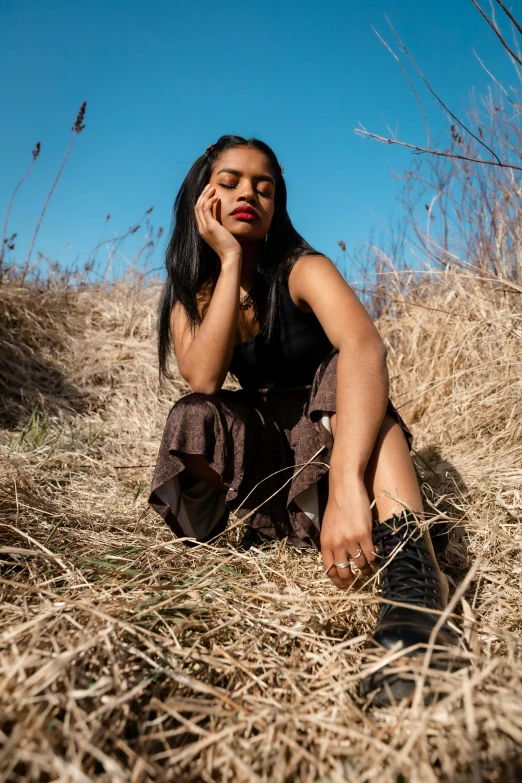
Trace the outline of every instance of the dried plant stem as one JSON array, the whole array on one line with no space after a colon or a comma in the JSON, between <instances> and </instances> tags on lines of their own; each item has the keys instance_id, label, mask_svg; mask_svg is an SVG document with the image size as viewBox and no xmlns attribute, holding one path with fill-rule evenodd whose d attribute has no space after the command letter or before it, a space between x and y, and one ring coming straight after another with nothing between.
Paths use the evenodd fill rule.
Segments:
<instances>
[{"instance_id":1,"label":"dried plant stem","mask_svg":"<svg viewBox=\"0 0 522 783\"><path fill-rule=\"evenodd\" d=\"M40 143L38 142L32 154L32 160L28 168L25 173L17 184L12 193L6 212L4 221L1 246L0 247L0 284L1 286L3 275L3 263L5 255L5 249L7 241L7 228L12 207L18 191L23 183L29 176L36 161L39 156L41 147Z\"/></svg>"},{"instance_id":2,"label":"dried plant stem","mask_svg":"<svg viewBox=\"0 0 522 783\"><path fill-rule=\"evenodd\" d=\"M60 178L75 141L80 132L84 129L83 123L86 107L85 101L80 108L75 122L72 128L72 136L56 176L47 195L31 241L29 249L22 274L22 282L24 281L29 269L32 253L41 224L53 193Z\"/></svg>"},{"instance_id":3,"label":"dried plant stem","mask_svg":"<svg viewBox=\"0 0 522 783\"><path fill-rule=\"evenodd\" d=\"M60 167L43 204L42 210L35 228L30 245L22 274L22 280L24 280L28 272L32 253L36 240L38 234L46 211L53 193L62 173L73 146L77 135L73 132L69 145L63 158Z\"/></svg>"},{"instance_id":4,"label":"dried plant stem","mask_svg":"<svg viewBox=\"0 0 522 783\"><path fill-rule=\"evenodd\" d=\"M417 470L428 510L421 525L451 524L450 543L440 564L452 582L454 599L439 615L460 626L459 598L468 602L463 625L473 633L473 651L459 657L460 671L432 673L423 654L407 665L395 651L385 660L439 693L436 705L369 710L356 693L361 678L382 665L384 658L365 647L380 602L371 582L348 592L338 591L326 577L317 552L298 552L284 539L245 552L238 549L245 521L236 518L214 542L187 548L147 506L148 485L163 423L173 400L190 391L179 375L160 387L155 359L155 315L160 285L144 286L138 276L112 285L94 284L40 292L36 286L7 280L0 291L0 340L13 353L0 356L1 409L6 429L0 428L0 520L2 532L0 594L0 776L56 780L66 772L71 780L170 781L313 781L321 780L442 781L468 780L479 766L484 783L517 783L515 764L522 734L519 641L521 614L515 570L522 552L522 400L517 383L522 374L520 295L516 289L502 290L495 278L449 267L412 274L391 268L381 275L387 298L377 326L388 347L393 400L412 399L403 412L414 432ZM23 351L25 335L31 334L31 351ZM49 366L60 366L62 385ZM40 404L40 418L30 412Z\"/></svg>"}]
</instances>

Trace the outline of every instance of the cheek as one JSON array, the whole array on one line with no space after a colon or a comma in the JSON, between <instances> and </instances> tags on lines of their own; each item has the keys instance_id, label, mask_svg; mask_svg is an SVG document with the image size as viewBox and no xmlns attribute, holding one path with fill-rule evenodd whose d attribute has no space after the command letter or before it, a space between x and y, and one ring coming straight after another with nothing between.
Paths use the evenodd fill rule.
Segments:
<instances>
[{"instance_id":1,"label":"cheek","mask_svg":"<svg viewBox=\"0 0 522 783\"><path fill-rule=\"evenodd\" d=\"M211 187L215 187L215 195L217 195L219 199L222 203L228 203L230 196L230 191L226 190L215 183L210 182Z\"/></svg>"},{"instance_id":2,"label":"cheek","mask_svg":"<svg viewBox=\"0 0 522 783\"><path fill-rule=\"evenodd\" d=\"M229 191L222 188L216 186L216 195L218 196L221 213L222 218L226 219L229 212L233 209L232 198Z\"/></svg>"}]
</instances>

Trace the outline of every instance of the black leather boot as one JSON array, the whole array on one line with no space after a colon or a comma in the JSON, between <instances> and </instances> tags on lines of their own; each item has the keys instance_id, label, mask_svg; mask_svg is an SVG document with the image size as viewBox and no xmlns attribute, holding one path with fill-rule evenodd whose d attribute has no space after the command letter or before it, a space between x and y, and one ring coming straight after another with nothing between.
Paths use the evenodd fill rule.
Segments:
<instances>
[{"instance_id":1,"label":"black leather boot","mask_svg":"<svg viewBox=\"0 0 522 783\"><path fill-rule=\"evenodd\" d=\"M253 527L247 526L246 530L241 541L240 548L246 551L250 550L254 546L259 546L264 543L268 539L262 533Z\"/></svg>"},{"instance_id":2,"label":"black leather boot","mask_svg":"<svg viewBox=\"0 0 522 783\"><path fill-rule=\"evenodd\" d=\"M439 615L420 611L416 608L443 610L439 581L430 556L412 513L405 510L400 514L394 515L387 520L374 524L373 540L375 549L379 556L376 565L381 569L382 598L410 605L406 608L383 603L370 646L391 650L399 641L405 650L405 657L364 678L360 686L360 696L365 697L377 690L372 700L376 706L384 706L409 696L415 686L414 676L407 677L404 673L393 673L393 668L403 664L407 658L424 655L427 648L423 647L407 652L413 645L427 645ZM445 623L437 634L435 645L453 648L457 645L458 637ZM451 668L452 653L435 651L432 655L430 663L431 668L447 670Z\"/></svg>"}]
</instances>

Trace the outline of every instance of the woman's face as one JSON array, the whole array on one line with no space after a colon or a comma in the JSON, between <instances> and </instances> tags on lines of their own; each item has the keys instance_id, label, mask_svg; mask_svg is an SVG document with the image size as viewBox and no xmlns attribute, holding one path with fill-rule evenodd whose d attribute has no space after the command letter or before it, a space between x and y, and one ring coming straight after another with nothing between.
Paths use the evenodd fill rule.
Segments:
<instances>
[{"instance_id":1,"label":"woman's face","mask_svg":"<svg viewBox=\"0 0 522 783\"><path fill-rule=\"evenodd\" d=\"M221 153L214 164L209 184L215 187L219 198L214 209L214 215L219 222L234 235L239 242L249 242L263 240L269 229L274 212L275 178L270 161L261 151L247 147L237 147ZM237 211L248 207L254 216L248 217L246 212Z\"/></svg>"}]
</instances>

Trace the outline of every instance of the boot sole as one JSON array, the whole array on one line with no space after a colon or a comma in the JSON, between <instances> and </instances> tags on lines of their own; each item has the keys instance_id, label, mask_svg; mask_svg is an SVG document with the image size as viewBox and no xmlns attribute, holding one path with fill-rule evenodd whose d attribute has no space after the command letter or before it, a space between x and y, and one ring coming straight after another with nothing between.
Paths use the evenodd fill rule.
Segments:
<instances>
[{"instance_id":1,"label":"boot sole","mask_svg":"<svg viewBox=\"0 0 522 783\"><path fill-rule=\"evenodd\" d=\"M373 694L369 705L379 707L392 706L411 696L415 689L417 680L415 672L397 672L394 667L384 666L361 681L359 688L359 697L366 699ZM423 691L423 701L425 705L429 705L440 695L445 696L448 691L432 686L440 683L440 678L430 677L434 671L449 673L457 671L462 664L457 656L446 651L442 653L432 654ZM422 665L424 654L417 651L412 654L407 654L395 662L396 667L407 665L414 660L418 660L418 666Z\"/></svg>"}]
</instances>

